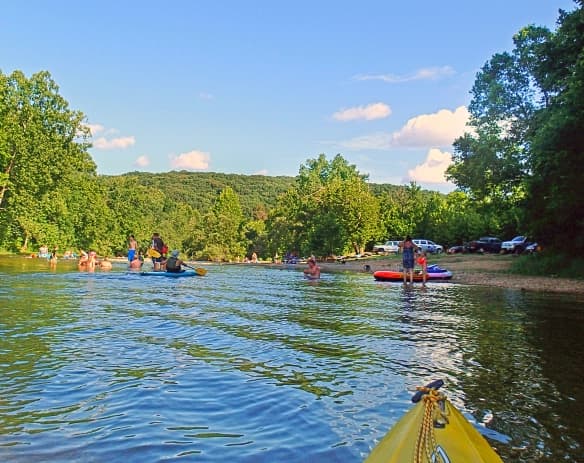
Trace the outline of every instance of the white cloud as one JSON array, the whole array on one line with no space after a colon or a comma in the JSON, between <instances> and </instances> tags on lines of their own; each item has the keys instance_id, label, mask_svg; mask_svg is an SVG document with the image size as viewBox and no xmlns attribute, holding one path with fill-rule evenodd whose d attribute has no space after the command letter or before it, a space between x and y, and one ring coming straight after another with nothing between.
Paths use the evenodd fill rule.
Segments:
<instances>
[{"instance_id":1,"label":"white cloud","mask_svg":"<svg viewBox=\"0 0 584 463\"><path fill-rule=\"evenodd\" d=\"M97 149L109 150L110 149L124 149L129 147L135 144L135 136L128 136L126 137L122 137L110 139L106 139L105 137L101 137L97 139L93 142L93 147Z\"/></svg>"},{"instance_id":2,"label":"white cloud","mask_svg":"<svg viewBox=\"0 0 584 463\"><path fill-rule=\"evenodd\" d=\"M99 124L85 124L86 127L89 128L90 131L92 136L96 135L97 133L101 132L105 129L104 126L103 126Z\"/></svg>"},{"instance_id":3,"label":"white cloud","mask_svg":"<svg viewBox=\"0 0 584 463\"><path fill-rule=\"evenodd\" d=\"M469 118L469 114L465 106L460 106L454 112L449 110L444 109L432 114L424 114L413 118L407 121L406 125L398 131L393 133L391 142L392 146L424 147L429 146L439 146L444 147L452 145L453 141L467 130L466 124Z\"/></svg>"},{"instance_id":4,"label":"white cloud","mask_svg":"<svg viewBox=\"0 0 584 463\"><path fill-rule=\"evenodd\" d=\"M386 74L368 75L359 75L354 77L355 80L380 80L389 83L401 83L420 80L435 80L445 76L451 75L455 73L454 69L448 65L440 67L422 68L411 74L403 75Z\"/></svg>"},{"instance_id":5,"label":"white cloud","mask_svg":"<svg viewBox=\"0 0 584 463\"><path fill-rule=\"evenodd\" d=\"M268 174L268 170L266 169L262 169L258 171L253 174L254 175L258 175L267 176Z\"/></svg>"},{"instance_id":6,"label":"white cloud","mask_svg":"<svg viewBox=\"0 0 584 463\"><path fill-rule=\"evenodd\" d=\"M170 161L172 168L176 169L193 170L204 170L209 168L210 155L209 153L196 150L180 154L177 156L170 156Z\"/></svg>"},{"instance_id":7,"label":"white cloud","mask_svg":"<svg viewBox=\"0 0 584 463\"><path fill-rule=\"evenodd\" d=\"M134 166L139 167L145 167L149 165L150 163L150 161L148 157L144 155L143 155L139 157L134 161Z\"/></svg>"},{"instance_id":8,"label":"white cloud","mask_svg":"<svg viewBox=\"0 0 584 463\"><path fill-rule=\"evenodd\" d=\"M412 169L408 170L408 175L405 181L414 181L417 183L421 183L444 184L448 183L444 175L447 168L452 162L452 155L448 152L443 152L436 148L433 148L428 151L426 158L423 163L416 166Z\"/></svg>"},{"instance_id":9,"label":"white cloud","mask_svg":"<svg viewBox=\"0 0 584 463\"><path fill-rule=\"evenodd\" d=\"M391 114L391 108L385 104L380 102L367 105L368 106L359 106L341 110L333 114L333 118L340 121L348 121L360 119L371 120L386 118Z\"/></svg>"},{"instance_id":10,"label":"white cloud","mask_svg":"<svg viewBox=\"0 0 584 463\"><path fill-rule=\"evenodd\" d=\"M399 130L390 134L389 132L379 132L354 138L336 143L341 147L351 150L389 150L396 147L416 148L440 147L450 147L455 139L463 135L465 131L471 131L466 125L469 118L469 114L465 106L461 106L453 111L444 109L432 114L424 114L411 119Z\"/></svg>"}]
</instances>

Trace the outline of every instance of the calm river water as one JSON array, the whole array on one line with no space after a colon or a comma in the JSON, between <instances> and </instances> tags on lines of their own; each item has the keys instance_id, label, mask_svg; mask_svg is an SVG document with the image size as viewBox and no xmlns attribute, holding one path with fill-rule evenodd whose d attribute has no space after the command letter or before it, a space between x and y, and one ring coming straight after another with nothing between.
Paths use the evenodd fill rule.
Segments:
<instances>
[{"instance_id":1,"label":"calm river water","mask_svg":"<svg viewBox=\"0 0 584 463\"><path fill-rule=\"evenodd\" d=\"M112 272L79 273L74 264L62 261L51 272L46 261L0 257L0 462L157 462L186 461L209 462L360 462L390 427L408 410L415 387L436 378L445 379L444 391L507 462L584 462L584 304L582 298L437 283L406 289L396 283L378 283L368 274L327 274L320 282L305 281L297 269L239 265L209 266L207 276L174 280L128 274L123 264L115 264Z\"/></svg>"}]
</instances>

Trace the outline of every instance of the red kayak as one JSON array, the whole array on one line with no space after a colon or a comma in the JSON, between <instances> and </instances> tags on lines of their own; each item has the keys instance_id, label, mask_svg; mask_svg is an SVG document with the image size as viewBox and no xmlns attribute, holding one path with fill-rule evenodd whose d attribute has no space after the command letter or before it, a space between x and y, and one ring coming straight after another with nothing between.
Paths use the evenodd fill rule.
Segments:
<instances>
[{"instance_id":1,"label":"red kayak","mask_svg":"<svg viewBox=\"0 0 584 463\"><path fill-rule=\"evenodd\" d=\"M436 265L430 265L427 269L427 281L437 281L448 280L452 278L452 272L451 272ZM375 280L380 281L403 281L403 271L389 270L380 270L373 273ZM418 282L423 282L423 276L421 270L415 270L413 276L413 281ZM408 276L408 282L409 280L409 274Z\"/></svg>"}]
</instances>

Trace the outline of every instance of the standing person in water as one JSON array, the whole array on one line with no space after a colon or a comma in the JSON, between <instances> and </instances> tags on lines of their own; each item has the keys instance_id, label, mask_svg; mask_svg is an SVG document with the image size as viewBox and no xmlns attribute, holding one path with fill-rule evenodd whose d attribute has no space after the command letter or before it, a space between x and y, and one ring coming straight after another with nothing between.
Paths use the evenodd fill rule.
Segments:
<instances>
[{"instance_id":1,"label":"standing person in water","mask_svg":"<svg viewBox=\"0 0 584 463\"><path fill-rule=\"evenodd\" d=\"M164 257L164 248L165 246L163 241L159 234L160 233L153 233L151 243L151 250L155 251L155 255L152 256L153 267L155 271L161 270L161 265L163 261Z\"/></svg>"},{"instance_id":2,"label":"standing person in water","mask_svg":"<svg viewBox=\"0 0 584 463\"><path fill-rule=\"evenodd\" d=\"M408 235L404 241L400 245L402 252L403 278L404 286L407 282L407 276L409 273L410 284L414 283L413 282L414 256L415 252L418 248L418 247L412 240L411 236Z\"/></svg>"},{"instance_id":3,"label":"standing person in water","mask_svg":"<svg viewBox=\"0 0 584 463\"><path fill-rule=\"evenodd\" d=\"M128 239L128 261L131 263L134 259L138 245L134 235L130 235Z\"/></svg>"}]
</instances>

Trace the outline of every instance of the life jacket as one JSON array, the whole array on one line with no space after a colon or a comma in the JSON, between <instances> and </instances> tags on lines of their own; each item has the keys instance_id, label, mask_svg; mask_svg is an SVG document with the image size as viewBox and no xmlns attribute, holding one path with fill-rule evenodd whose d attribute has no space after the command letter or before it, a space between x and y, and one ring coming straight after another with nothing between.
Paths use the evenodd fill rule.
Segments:
<instances>
[{"instance_id":1,"label":"life jacket","mask_svg":"<svg viewBox=\"0 0 584 463\"><path fill-rule=\"evenodd\" d=\"M167 259L166 264L166 270L169 272L174 272L172 273L180 272L181 270L181 266L177 264L177 260L179 260L175 257L171 257Z\"/></svg>"}]
</instances>

